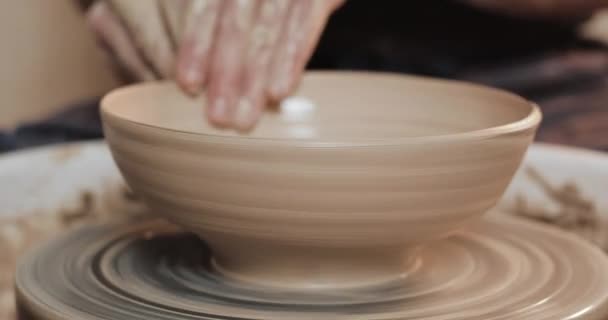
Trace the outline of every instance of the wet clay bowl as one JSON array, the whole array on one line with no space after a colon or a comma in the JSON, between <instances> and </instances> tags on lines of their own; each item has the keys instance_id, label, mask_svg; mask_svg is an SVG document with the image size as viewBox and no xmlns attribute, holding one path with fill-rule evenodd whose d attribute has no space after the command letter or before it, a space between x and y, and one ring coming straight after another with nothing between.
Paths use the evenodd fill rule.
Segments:
<instances>
[{"instance_id":1,"label":"wet clay bowl","mask_svg":"<svg viewBox=\"0 0 608 320\"><path fill-rule=\"evenodd\" d=\"M313 72L305 76L299 90L272 112L265 115L255 130L248 135L212 128L204 118L203 99L186 98L172 83L148 83L117 89L102 100L102 114L106 137L116 162L131 188L144 198L153 212L201 236L212 249L214 269L224 276L257 285L295 289L345 288L378 285L405 276L416 261L416 249L426 241L446 236L495 205L513 177L541 119L539 109L525 100L506 92L464 83L388 74L345 72Z\"/></svg>"}]
</instances>

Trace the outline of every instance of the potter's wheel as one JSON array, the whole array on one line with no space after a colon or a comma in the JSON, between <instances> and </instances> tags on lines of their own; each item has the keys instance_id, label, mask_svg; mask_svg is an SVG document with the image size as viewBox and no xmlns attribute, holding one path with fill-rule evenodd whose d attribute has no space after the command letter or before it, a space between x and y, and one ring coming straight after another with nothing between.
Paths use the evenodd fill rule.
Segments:
<instances>
[{"instance_id":1,"label":"potter's wheel","mask_svg":"<svg viewBox=\"0 0 608 320\"><path fill-rule=\"evenodd\" d=\"M422 249L404 279L383 286L332 292L285 292L228 280L212 271L208 254L197 237L182 233L158 221L117 225L90 226L72 232L30 253L18 269L16 284L21 312L29 319L96 319L101 318L128 319L410 319L599 319L608 309L608 259L597 249L563 232L521 220L497 215L484 219L467 230L458 233L447 239L432 243Z\"/></svg>"}]
</instances>

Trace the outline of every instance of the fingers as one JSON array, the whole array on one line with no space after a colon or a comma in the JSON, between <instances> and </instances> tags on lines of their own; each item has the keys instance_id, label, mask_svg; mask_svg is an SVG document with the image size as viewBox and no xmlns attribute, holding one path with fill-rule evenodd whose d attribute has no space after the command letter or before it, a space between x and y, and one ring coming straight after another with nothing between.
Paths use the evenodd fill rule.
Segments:
<instances>
[{"instance_id":1,"label":"fingers","mask_svg":"<svg viewBox=\"0 0 608 320\"><path fill-rule=\"evenodd\" d=\"M159 0L159 9L163 20L173 48L176 48L181 42L185 25L184 22L186 18L190 4L193 0Z\"/></svg>"},{"instance_id":2,"label":"fingers","mask_svg":"<svg viewBox=\"0 0 608 320\"><path fill-rule=\"evenodd\" d=\"M131 33L131 38L136 40L136 45L148 61L162 77L169 78L173 76L174 66L173 64L174 58L173 46L161 10L159 0L136 1L130 0L109 0L113 10L121 19Z\"/></svg>"},{"instance_id":3,"label":"fingers","mask_svg":"<svg viewBox=\"0 0 608 320\"><path fill-rule=\"evenodd\" d=\"M207 116L213 124L221 126L231 126L241 91L244 59L249 35L254 20L258 1L223 0L222 5L220 19L218 23L217 37L215 41L209 73L210 81L208 85L208 97Z\"/></svg>"},{"instance_id":4,"label":"fingers","mask_svg":"<svg viewBox=\"0 0 608 320\"><path fill-rule=\"evenodd\" d=\"M272 57L281 32L281 27L287 15L288 9L288 2L283 0L266 0L261 3L258 11L255 24L251 32L242 78L242 88L241 97L238 102L236 112L234 118L234 126L241 131L248 131L255 125L262 111L266 104L266 88L269 82L270 75L269 75Z\"/></svg>"},{"instance_id":5,"label":"fingers","mask_svg":"<svg viewBox=\"0 0 608 320\"><path fill-rule=\"evenodd\" d=\"M87 20L94 32L115 56L118 61L136 80L143 81L155 80L155 75L146 65L137 50L127 31L117 16L112 11L106 2L102 1L97 1L90 9L87 13Z\"/></svg>"},{"instance_id":6,"label":"fingers","mask_svg":"<svg viewBox=\"0 0 608 320\"><path fill-rule=\"evenodd\" d=\"M261 0L247 1L225 0L222 5L217 28L211 47L212 53L210 63L201 68L206 72L208 106L207 115L211 123L224 127L232 127L242 131L250 130L257 122L269 97L277 101L287 96L296 85L312 53L329 15L343 0L299 0L295 1L277 0Z\"/></svg>"},{"instance_id":7,"label":"fingers","mask_svg":"<svg viewBox=\"0 0 608 320\"><path fill-rule=\"evenodd\" d=\"M146 1L124 0L99 1L90 11L88 18L93 28L125 67L139 80L151 80L157 77L170 78L174 77L183 90L191 94L199 94L206 86L207 102L206 113L210 122L219 126L236 128L245 132L255 125L269 98L279 100L288 95L297 84L330 14L344 0L150 0Z\"/></svg>"},{"instance_id":8,"label":"fingers","mask_svg":"<svg viewBox=\"0 0 608 320\"><path fill-rule=\"evenodd\" d=\"M187 92L191 94L197 94L201 91L206 80L208 69L209 61L211 57L211 47L216 31L217 22L221 7L221 0L192 0L187 9L189 13L184 18L183 32L177 60L176 73L176 79L179 85Z\"/></svg>"},{"instance_id":9,"label":"fingers","mask_svg":"<svg viewBox=\"0 0 608 320\"><path fill-rule=\"evenodd\" d=\"M315 48L317 42L330 14L341 2L334 0L330 1L324 0L301 0L297 1L292 1L289 9L288 18L284 26L284 31L279 41L271 72L271 76L272 82L269 86L268 93L273 100L277 101L287 96L297 84L303 71Z\"/></svg>"}]
</instances>

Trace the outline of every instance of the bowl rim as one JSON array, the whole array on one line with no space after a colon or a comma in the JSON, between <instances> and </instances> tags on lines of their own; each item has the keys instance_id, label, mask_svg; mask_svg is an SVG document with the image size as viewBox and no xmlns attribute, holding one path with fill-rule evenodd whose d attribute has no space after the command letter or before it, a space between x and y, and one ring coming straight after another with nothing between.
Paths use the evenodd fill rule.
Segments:
<instances>
[{"instance_id":1,"label":"bowl rim","mask_svg":"<svg viewBox=\"0 0 608 320\"><path fill-rule=\"evenodd\" d=\"M390 72L360 71L341 71L307 71L305 75L327 76L336 75L347 75L362 76L369 75L407 78L411 80L420 80L438 82L451 85L458 85L464 88L468 87L509 96L516 99L530 107L530 112L525 116L515 121L499 125L468 131L446 134L423 136L416 136L369 139L332 139L328 140L276 138L264 137L252 137L245 134L233 136L217 134L201 133L165 127L129 119L109 110L109 105L113 99L139 89L152 86L175 84L172 80L161 80L145 82L123 86L112 90L103 96L100 102L100 110L103 126L112 126L112 123L120 122L124 125L155 130L177 137L209 142L216 142L232 144L252 144L261 143L309 147L362 146L381 146L386 145L466 142L491 139L501 136L505 136L536 129L542 120L542 112L537 104L519 95L502 89L465 81L414 75L406 75Z\"/></svg>"}]
</instances>

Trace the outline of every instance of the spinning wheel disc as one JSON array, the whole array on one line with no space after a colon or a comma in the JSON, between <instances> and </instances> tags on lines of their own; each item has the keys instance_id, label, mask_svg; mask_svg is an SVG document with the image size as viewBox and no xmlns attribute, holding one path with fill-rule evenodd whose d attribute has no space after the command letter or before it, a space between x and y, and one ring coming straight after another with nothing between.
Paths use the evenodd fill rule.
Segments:
<instances>
[{"instance_id":1,"label":"spinning wheel disc","mask_svg":"<svg viewBox=\"0 0 608 320\"><path fill-rule=\"evenodd\" d=\"M600 251L565 233L516 219L492 216L447 239L430 244L423 248L409 273L402 280L381 286L341 291L325 291L295 292L261 287L224 278L214 272L209 253L197 237L179 231L159 221L151 221L126 225L91 226L76 230L32 252L20 264L16 278L18 302L22 319L197 319L440 319L444 320L457 319L602 319L608 311L608 260Z\"/></svg>"}]
</instances>

